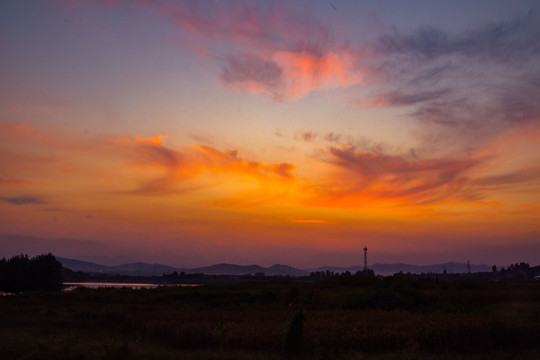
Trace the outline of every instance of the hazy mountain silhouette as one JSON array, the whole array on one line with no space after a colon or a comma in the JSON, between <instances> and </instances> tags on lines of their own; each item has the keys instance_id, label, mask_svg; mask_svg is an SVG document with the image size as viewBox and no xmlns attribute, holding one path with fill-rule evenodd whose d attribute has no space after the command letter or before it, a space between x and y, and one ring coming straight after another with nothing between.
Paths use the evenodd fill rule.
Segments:
<instances>
[{"instance_id":1,"label":"hazy mountain silhouette","mask_svg":"<svg viewBox=\"0 0 540 360\"><path fill-rule=\"evenodd\" d=\"M109 266L116 266L124 264L129 264L137 262L137 260L132 258L128 256L112 256L90 255L79 255L75 257L79 260Z\"/></svg>"},{"instance_id":2,"label":"hazy mountain silhouette","mask_svg":"<svg viewBox=\"0 0 540 360\"><path fill-rule=\"evenodd\" d=\"M81 271L87 273L116 275L149 276L160 276L164 274L169 274L175 271L179 273L183 272L188 273L203 273L207 275L254 275L258 273L263 273L270 276L279 275L302 276L309 275L309 271L297 269L289 266L276 264L267 268L256 265L249 265L247 266L223 263L205 267L193 268L177 268L160 264L148 264L141 262L112 266L101 265L89 262L72 259L57 257L64 267L68 268L74 271Z\"/></svg>"},{"instance_id":3,"label":"hazy mountain silhouette","mask_svg":"<svg viewBox=\"0 0 540 360\"><path fill-rule=\"evenodd\" d=\"M160 276L166 273L170 273L179 270L170 266L159 264L149 264L141 262L112 266L102 265L84 261L56 257L62 264L63 266L74 271L80 271L92 274L124 275L137 276Z\"/></svg>"},{"instance_id":4,"label":"hazy mountain silhouette","mask_svg":"<svg viewBox=\"0 0 540 360\"><path fill-rule=\"evenodd\" d=\"M186 272L193 272L202 273L210 275L243 275L261 273L270 276L280 275L301 276L309 275L309 271L299 269L284 265L276 264L270 267L265 268L258 265L254 265L244 266L224 263L222 264L218 264L206 267L184 270Z\"/></svg>"},{"instance_id":5,"label":"hazy mountain silhouette","mask_svg":"<svg viewBox=\"0 0 540 360\"><path fill-rule=\"evenodd\" d=\"M362 266L342 267L330 266L326 266L310 269L299 269L285 265L278 264L268 267L262 267L258 265L239 265L224 263L205 267L193 268L176 268L171 266L160 264L150 264L139 262L114 266L101 265L90 262L57 257L64 267L68 268L74 271L81 271L86 273L116 275L147 276L160 276L174 272L197 273L203 273L207 275L254 275L258 273L263 273L268 276L282 275L283 276L306 276L315 271L332 271L338 273L348 271L354 274L358 271L362 270ZM378 275L391 275L401 271L405 273L442 273L445 268L448 273L464 273L468 272L467 263L448 262L446 263L423 266L407 264L374 264L369 267ZM470 264L471 272L487 272L491 271L491 266L483 264Z\"/></svg>"},{"instance_id":6,"label":"hazy mountain silhouette","mask_svg":"<svg viewBox=\"0 0 540 360\"><path fill-rule=\"evenodd\" d=\"M81 271L87 273L111 273L115 271L114 267L111 266L101 265L85 261L64 258L60 257L56 257L57 260L61 262L63 267L67 268L74 271Z\"/></svg>"}]
</instances>

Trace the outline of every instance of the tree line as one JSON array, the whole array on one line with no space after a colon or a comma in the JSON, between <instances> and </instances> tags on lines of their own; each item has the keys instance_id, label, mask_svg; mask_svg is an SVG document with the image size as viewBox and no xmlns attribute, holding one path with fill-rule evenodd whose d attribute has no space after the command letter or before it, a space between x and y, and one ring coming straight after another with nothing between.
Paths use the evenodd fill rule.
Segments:
<instances>
[{"instance_id":1,"label":"tree line","mask_svg":"<svg viewBox=\"0 0 540 360\"><path fill-rule=\"evenodd\" d=\"M13 292L39 290L60 290L62 287L62 265L51 253L39 255L29 259L28 255L21 254L7 259L3 257L0 261L0 291Z\"/></svg>"}]
</instances>

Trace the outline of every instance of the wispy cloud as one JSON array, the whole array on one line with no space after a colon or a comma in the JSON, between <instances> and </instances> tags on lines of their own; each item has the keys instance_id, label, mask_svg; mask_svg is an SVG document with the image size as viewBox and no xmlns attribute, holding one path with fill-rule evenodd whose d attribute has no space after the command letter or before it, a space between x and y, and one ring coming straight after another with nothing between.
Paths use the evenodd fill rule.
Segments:
<instances>
[{"instance_id":1,"label":"wispy cloud","mask_svg":"<svg viewBox=\"0 0 540 360\"><path fill-rule=\"evenodd\" d=\"M298 132L295 137L316 149L308 158L315 167L306 169L305 165L285 161L270 163L260 161L235 149L221 149L206 145L171 147L166 144L166 136L143 137L139 136L105 136L82 141L76 146L64 136L57 137L44 131L35 131L27 126L22 131L16 124L5 128L4 142L14 141L19 144L33 144L37 154L45 152L57 154L57 161L47 165L48 172L52 169L68 176L86 192L105 192L125 196L149 196L158 198L171 195L187 196L200 194L210 206L239 208L260 207L279 202L293 206L360 207L371 202L404 206L438 205L453 202L488 203L498 200L488 194L495 189L534 186L540 174L536 165L497 173L492 165L501 158L491 148L512 147L526 139L538 142L538 135L524 130L511 137L502 137L483 151L462 152L452 156L435 157L421 151L401 151L369 138L354 139L337 133ZM0 201L18 205L47 203L42 197L32 196L10 197L5 195ZM98 164L90 172L86 166L73 167L81 159L91 159L89 163ZM39 164L37 159L24 160ZM92 179L100 185L93 188ZM112 173L120 176L115 182Z\"/></svg>"},{"instance_id":2,"label":"wispy cloud","mask_svg":"<svg viewBox=\"0 0 540 360\"><path fill-rule=\"evenodd\" d=\"M255 3L251 2L213 3L203 1L179 3L141 2L145 7L153 10L173 23L186 37L197 40L197 44L205 49L205 53L216 53L215 59L222 64L221 80L227 88L257 93L279 101L303 97L313 90L346 86L364 83L363 91L372 94L355 100L357 104L366 107L405 107L409 118L427 125L424 137L433 143L457 143L462 145L483 141L517 123L537 122L540 117L540 73L537 64L540 60L540 49L537 40L540 36L540 24L533 15L485 25L453 34L434 27L423 27L411 31L391 30L373 42L356 43L354 47L344 33L339 38L308 8L301 12L285 2Z\"/></svg>"},{"instance_id":3,"label":"wispy cloud","mask_svg":"<svg viewBox=\"0 0 540 360\"><path fill-rule=\"evenodd\" d=\"M418 93L412 92L405 92L397 90L377 95L371 98L357 101L357 104L364 107L372 108L392 106L406 106L415 105L423 103L427 103L442 99L449 94L449 89L445 89L441 90L431 91Z\"/></svg>"},{"instance_id":4,"label":"wispy cloud","mask_svg":"<svg viewBox=\"0 0 540 360\"><path fill-rule=\"evenodd\" d=\"M342 138L341 134L337 134L333 133L335 132L325 133L324 138L325 140L331 142L336 143L340 142L341 138Z\"/></svg>"},{"instance_id":5,"label":"wispy cloud","mask_svg":"<svg viewBox=\"0 0 540 360\"><path fill-rule=\"evenodd\" d=\"M182 155L178 152L166 147L161 144L163 136L159 136L152 138L142 138L135 134L134 142L130 142L135 152L135 156L137 160L144 164L148 164L156 166L160 166L169 169L178 167L182 161Z\"/></svg>"},{"instance_id":6,"label":"wispy cloud","mask_svg":"<svg viewBox=\"0 0 540 360\"><path fill-rule=\"evenodd\" d=\"M327 204L333 202L334 204L345 203L349 206L354 206L354 202L359 199L399 201L410 205L417 204L439 203L451 198L461 200L471 200L471 195L466 195L469 171L479 164L481 160L471 159L448 158L425 160L419 160L407 155L389 155L378 153L360 151L350 146L335 147L330 146L327 153L327 161L337 167L333 176L334 180L323 189L318 199L314 199L313 203Z\"/></svg>"},{"instance_id":7,"label":"wispy cloud","mask_svg":"<svg viewBox=\"0 0 540 360\"><path fill-rule=\"evenodd\" d=\"M359 51L350 47L347 40L336 40L329 29L316 19L310 8L306 8L301 12L285 2L259 2L241 1L218 3L207 1L162 3L163 2L140 1L139 4L158 13L170 21L187 36L197 39L196 53L206 57L212 53L216 54L213 58L223 61L221 79L227 87L261 94L278 101L303 97L312 90L351 85L359 82L363 77L357 65L361 57ZM223 47L228 43L231 47Z\"/></svg>"},{"instance_id":8,"label":"wispy cloud","mask_svg":"<svg viewBox=\"0 0 540 360\"><path fill-rule=\"evenodd\" d=\"M530 56L538 55L540 51L537 43L540 27L533 13L525 18L518 18L508 21L492 23L472 31L455 35L451 35L436 28L421 28L412 33L404 34L396 30L392 33L380 37L378 47L381 52L388 54L409 54L421 58L434 58L449 55L462 54L468 57L477 57L484 60L517 63L528 62Z\"/></svg>"},{"instance_id":9,"label":"wispy cloud","mask_svg":"<svg viewBox=\"0 0 540 360\"><path fill-rule=\"evenodd\" d=\"M42 198L34 196L21 196L19 197L0 197L0 200L3 201L10 203L14 205L25 205L42 204L46 204L47 202L42 199Z\"/></svg>"},{"instance_id":10,"label":"wispy cloud","mask_svg":"<svg viewBox=\"0 0 540 360\"><path fill-rule=\"evenodd\" d=\"M275 62L266 60L253 55L245 55L241 57L232 57L227 60L227 64L224 68L220 79L229 87L243 89L253 92L266 92L277 100L281 99L284 85L282 82L283 71Z\"/></svg>"},{"instance_id":11,"label":"wispy cloud","mask_svg":"<svg viewBox=\"0 0 540 360\"><path fill-rule=\"evenodd\" d=\"M10 179L0 178L0 186L28 186L33 184L32 182L20 179Z\"/></svg>"},{"instance_id":12,"label":"wispy cloud","mask_svg":"<svg viewBox=\"0 0 540 360\"><path fill-rule=\"evenodd\" d=\"M353 148L357 150L361 150L367 152L380 153L389 152L390 146L377 141L373 138L364 136L356 136L346 135L335 132L321 133L312 130L310 131L299 131L294 134L293 139L306 142L312 145L320 145L328 147L328 146L333 145L342 148ZM280 137L286 137L281 134Z\"/></svg>"},{"instance_id":13,"label":"wispy cloud","mask_svg":"<svg viewBox=\"0 0 540 360\"><path fill-rule=\"evenodd\" d=\"M313 224L329 224L333 222L331 222L326 220L318 219L295 219L291 221L294 223Z\"/></svg>"},{"instance_id":14,"label":"wispy cloud","mask_svg":"<svg viewBox=\"0 0 540 360\"><path fill-rule=\"evenodd\" d=\"M95 191L129 195L159 196L194 192L206 188L219 188L222 180L250 181L257 184L261 188L294 182L296 165L288 162L266 163L240 154L236 149L219 149L205 145L195 145L173 148L166 145L166 134L150 137L137 136L106 136L71 138L65 135L57 135L44 129L37 130L25 125L16 125L0 122L0 130L4 130L0 135L4 144L18 144L9 148L11 152L0 155L0 162L3 166L21 169L31 173L37 169L46 174L53 172L68 176L72 183L81 187L88 192L93 178L96 186ZM33 197L10 198L5 196L2 200L17 204L37 202L41 198ZM22 180L1 179L0 185L13 186L27 184ZM52 190L61 178L49 178L46 191ZM41 156L45 153L52 155L52 160L46 163ZM20 144L25 144L25 148L32 148L33 152L23 153ZM46 183L40 182L40 187Z\"/></svg>"},{"instance_id":15,"label":"wispy cloud","mask_svg":"<svg viewBox=\"0 0 540 360\"><path fill-rule=\"evenodd\" d=\"M423 28L410 32L394 31L380 37L374 47L379 55L375 66L382 75L379 90L374 86L372 95L358 99L356 103L365 107L379 107L398 106L407 107L409 117L428 126L429 137L450 142L467 143L483 141L517 124L532 123L538 124L540 119L540 106L537 100L540 96L540 70L537 65L540 61L540 47L537 40L540 36L540 23L532 16L489 24L474 30L451 34L436 28Z\"/></svg>"},{"instance_id":16,"label":"wispy cloud","mask_svg":"<svg viewBox=\"0 0 540 360\"><path fill-rule=\"evenodd\" d=\"M494 187L498 188L511 185L528 183L532 182L540 185L540 167L532 167L528 168L519 169L515 171L502 174L483 177L476 178L473 182L475 185L489 187Z\"/></svg>"},{"instance_id":17,"label":"wispy cloud","mask_svg":"<svg viewBox=\"0 0 540 360\"><path fill-rule=\"evenodd\" d=\"M314 142L318 136L317 132L313 131L308 131L306 132L298 132L294 134L294 139L298 140L302 140L306 142Z\"/></svg>"},{"instance_id":18,"label":"wispy cloud","mask_svg":"<svg viewBox=\"0 0 540 360\"><path fill-rule=\"evenodd\" d=\"M288 163L268 164L256 161L247 160L240 157L237 150L219 150L213 147L205 145L195 145L177 150L168 147L161 143L162 137L144 139L138 136L133 139L123 139L120 143L124 150L129 149L125 154L130 161L137 166L142 167L159 168L163 170L163 176L142 182L139 187L128 192L132 194L151 195L161 195L173 192L183 192L187 189L181 185L184 181L201 177L205 177L208 172L216 174L241 174L261 179L262 178L285 181L295 178L292 173L296 166ZM193 190L194 186L188 186L188 190Z\"/></svg>"}]
</instances>

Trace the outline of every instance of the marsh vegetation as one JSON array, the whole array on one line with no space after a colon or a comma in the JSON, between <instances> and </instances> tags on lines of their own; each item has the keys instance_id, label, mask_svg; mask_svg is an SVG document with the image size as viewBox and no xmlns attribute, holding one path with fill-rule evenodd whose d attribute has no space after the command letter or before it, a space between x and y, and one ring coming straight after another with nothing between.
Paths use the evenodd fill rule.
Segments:
<instances>
[{"instance_id":1,"label":"marsh vegetation","mask_svg":"<svg viewBox=\"0 0 540 360\"><path fill-rule=\"evenodd\" d=\"M540 284L533 282L485 282L362 278L353 276L348 279L339 278L313 283L303 283L283 279L235 284L207 285L193 288L163 287L152 289L78 289L71 292L30 292L0 298L0 359L100 359L249 358L272 359L277 357L314 359L333 358L486 358L537 358L540 352Z\"/></svg>"}]
</instances>

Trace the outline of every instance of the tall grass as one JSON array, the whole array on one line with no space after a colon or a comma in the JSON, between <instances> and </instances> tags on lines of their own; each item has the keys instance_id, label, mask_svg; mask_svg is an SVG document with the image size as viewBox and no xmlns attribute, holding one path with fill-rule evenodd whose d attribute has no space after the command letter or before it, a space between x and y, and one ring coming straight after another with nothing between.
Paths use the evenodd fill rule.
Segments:
<instances>
[{"instance_id":1,"label":"tall grass","mask_svg":"<svg viewBox=\"0 0 540 360\"><path fill-rule=\"evenodd\" d=\"M234 354L248 358L304 357L319 358L339 356L350 357L360 354L397 356L405 353L411 356L457 356L482 357L513 353L526 357L540 352L540 287L535 283L517 283L505 284L487 283L469 284L400 280L372 280L359 284L335 283L318 283L308 284L283 281L207 286L195 288L162 288L141 290L119 289L81 289L66 293L37 292L0 298L0 359L65 358L161 358L177 358L181 353L183 358L234 358Z\"/></svg>"}]
</instances>

